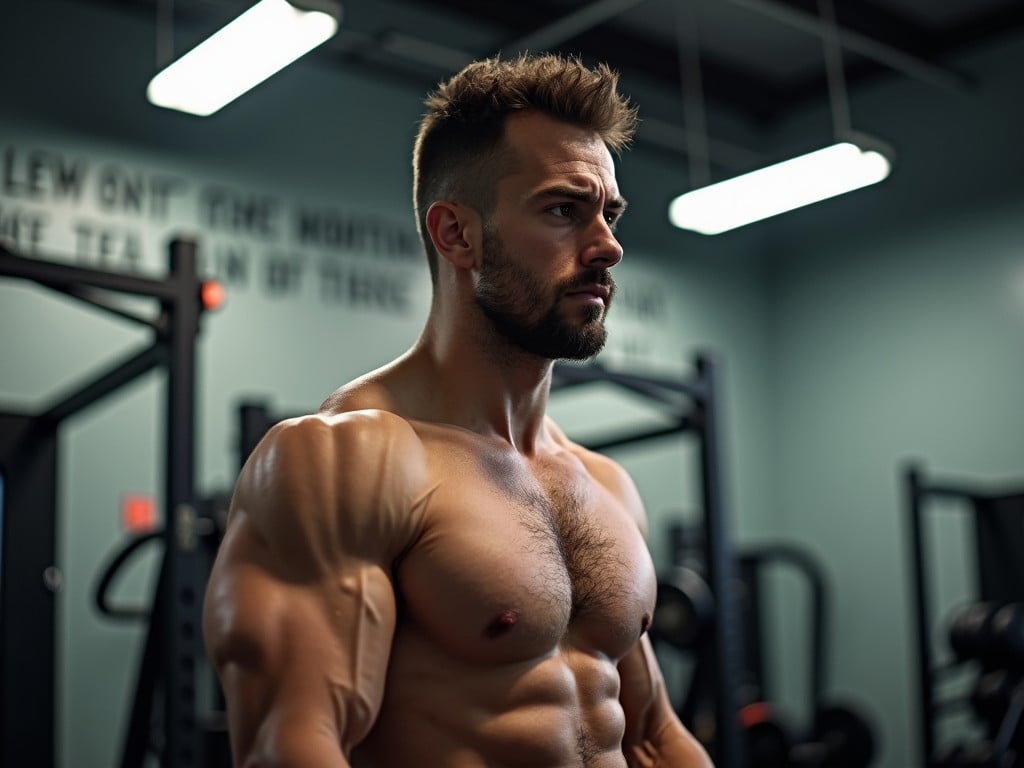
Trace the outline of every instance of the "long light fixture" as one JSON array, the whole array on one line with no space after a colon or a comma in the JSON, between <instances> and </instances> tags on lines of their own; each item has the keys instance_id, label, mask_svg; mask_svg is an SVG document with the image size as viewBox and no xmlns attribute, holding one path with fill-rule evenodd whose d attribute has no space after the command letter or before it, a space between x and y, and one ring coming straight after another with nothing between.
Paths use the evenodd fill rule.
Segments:
<instances>
[{"instance_id":1,"label":"long light fixture","mask_svg":"<svg viewBox=\"0 0 1024 768\"><path fill-rule=\"evenodd\" d=\"M891 164L886 152L861 146L851 141L844 141L743 175L693 190L675 198L669 206L670 222L677 227L709 235L717 234L791 210L882 181L889 175Z\"/></svg>"},{"instance_id":2,"label":"long light fixture","mask_svg":"<svg viewBox=\"0 0 1024 768\"><path fill-rule=\"evenodd\" d=\"M202 116L212 114L334 35L341 17L341 6L331 0L261 0L230 23L154 76L147 88L147 97L154 105Z\"/></svg>"},{"instance_id":3,"label":"long light fixture","mask_svg":"<svg viewBox=\"0 0 1024 768\"><path fill-rule=\"evenodd\" d=\"M714 184L702 185L675 198L669 205L669 219L674 226L708 235L717 234L880 182L890 174L893 154L891 148L876 139L852 131L843 75L838 29L831 0L818 0L826 31L824 38L829 90L835 134L835 143L827 147ZM710 176L706 162L698 179L691 159L691 178L702 182ZM690 76L699 91L699 65L691 64L691 68L698 67L696 77ZM690 109L702 121L702 110ZM694 143L698 153L703 149Z\"/></svg>"}]
</instances>

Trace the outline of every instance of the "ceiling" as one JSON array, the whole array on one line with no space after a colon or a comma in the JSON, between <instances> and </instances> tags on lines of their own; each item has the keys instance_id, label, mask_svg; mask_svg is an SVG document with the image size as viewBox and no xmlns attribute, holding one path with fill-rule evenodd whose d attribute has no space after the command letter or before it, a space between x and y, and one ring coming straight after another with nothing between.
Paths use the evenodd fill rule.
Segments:
<instances>
[{"instance_id":1,"label":"ceiling","mask_svg":"<svg viewBox=\"0 0 1024 768\"><path fill-rule=\"evenodd\" d=\"M624 82L641 82L683 109L666 119L645 108L645 139L687 152L680 131L681 115L719 114L760 131L813 104L842 106L843 87L852 94L860 86L886 78L909 78L923 87L957 94L978 86L978 74L957 69L957 57L1011 36L1024 36L1023 0L562 0L340 0L344 15L337 36L312 54L319 61L379 78L404 80L423 92L470 59L501 52L507 55L523 50L554 50L581 55L586 61L607 61L622 73ZM255 0L76 0L132 13L173 19L175 53L179 54L252 4ZM729 146L711 139L720 164L742 166L746 158L728 158Z\"/></svg>"}]
</instances>

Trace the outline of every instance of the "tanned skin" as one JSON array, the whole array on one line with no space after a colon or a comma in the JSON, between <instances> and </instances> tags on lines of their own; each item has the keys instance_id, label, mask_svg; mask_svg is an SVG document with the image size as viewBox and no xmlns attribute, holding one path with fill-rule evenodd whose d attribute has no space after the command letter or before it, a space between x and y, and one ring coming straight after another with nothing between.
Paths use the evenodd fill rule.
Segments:
<instances>
[{"instance_id":1,"label":"tanned skin","mask_svg":"<svg viewBox=\"0 0 1024 768\"><path fill-rule=\"evenodd\" d=\"M439 200L426 213L427 228L439 256L439 276L429 317L418 343L400 359L334 392L318 414L277 425L258 446L239 477L227 532L213 570L205 602L204 633L227 699L233 753L236 766L411 768L710 768L709 757L672 711L646 632L654 612L657 579L645 543L646 520L636 487L618 464L571 442L545 414L553 361L519 347L497 332L474 299L483 269L485 220L471 205ZM504 252L543 290L516 305L526 319L553 309L569 325L603 324L607 294L597 286L567 291L561 285L591 270L609 270L623 257L613 227L622 210L612 158L598 135L531 110L508 117L505 138L516 154L512 169L497 181L497 201L487 224L501 235Z\"/></svg>"}]
</instances>

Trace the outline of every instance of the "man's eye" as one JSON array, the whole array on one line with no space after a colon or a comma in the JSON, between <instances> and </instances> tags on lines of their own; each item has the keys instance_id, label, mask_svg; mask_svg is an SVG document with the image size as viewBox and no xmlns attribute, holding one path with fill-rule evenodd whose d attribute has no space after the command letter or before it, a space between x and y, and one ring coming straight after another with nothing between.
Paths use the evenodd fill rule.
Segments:
<instances>
[{"instance_id":1,"label":"man's eye","mask_svg":"<svg viewBox=\"0 0 1024 768\"><path fill-rule=\"evenodd\" d=\"M564 217L568 217L572 216L573 208L572 204L566 203L555 206L551 209L556 215Z\"/></svg>"}]
</instances>

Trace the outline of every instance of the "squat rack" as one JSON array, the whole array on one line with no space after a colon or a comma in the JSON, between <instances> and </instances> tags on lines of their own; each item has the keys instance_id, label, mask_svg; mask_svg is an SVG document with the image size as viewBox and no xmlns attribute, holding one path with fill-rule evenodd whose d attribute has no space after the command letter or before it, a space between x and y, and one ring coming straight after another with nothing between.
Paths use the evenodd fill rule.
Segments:
<instances>
[{"instance_id":1,"label":"squat rack","mask_svg":"<svg viewBox=\"0 0 1024 768\"><path fill-rule=\"evenodd\" d=\"M161 580L166 587L152 610L160 613L164 629L164 765L203 768L203 749L196 709L196 676L202 654L199 612L203 583L200 579L194 491L196 341L202 313L216 302L205 290L216 285L198 280L195 241L178 237L169 244L167 277L159 280L20 256L0 244L0 276L27 280L153 330L153 342L32 414L0 413L0 471L2 475L2 547L0 573L0 765L54 766L56 762L55 716L56 610L55 595L60 583L56 564L56 510L57 428L65 420L161 365L167 371L164 486L165 550ZM156 299L160 309L155 320L135 313L110 300L113 293Z\"/></svg>"}]
</instances>

